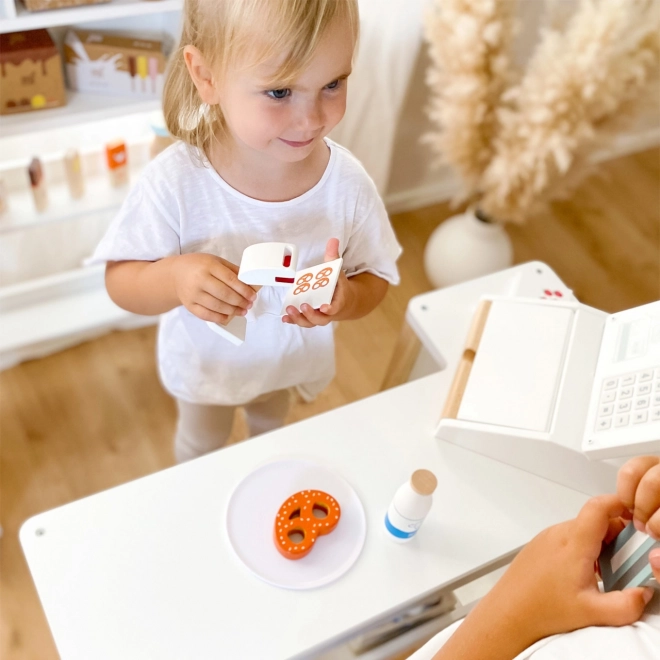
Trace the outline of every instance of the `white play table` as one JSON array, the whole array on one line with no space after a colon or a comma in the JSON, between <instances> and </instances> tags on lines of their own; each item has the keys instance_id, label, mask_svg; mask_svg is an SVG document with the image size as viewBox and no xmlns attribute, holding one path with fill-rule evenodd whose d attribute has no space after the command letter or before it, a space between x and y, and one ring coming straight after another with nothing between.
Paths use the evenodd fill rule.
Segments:
<instances>
[{"instance_id":1,"label":"white play table","mask_svg":"<svg viewBox=\"0 0 660 660\"><path fill-rule=\"evenodd\" d=\"M62 660L183 660L272 660L313 657L437 589L455 587L510 560L517 550L545 527L575 515L587 496L520 470L434 438L433 431L453 375L451 368L330 412L33 517L21 528L21 541ZM225 534L225 512L232 490L247 474L266 461L294 457L311 459L334 468L353 486L363 503L367 518L367 538L361 555L351 570L334 583L315 590L291 591L273 587L253 576L234 555ZM399 546L389 540L383 530L383 516L395 490L416 468L431 468L439 482L431 512L414 541ZM508 286L494 275L480 285L468 284L462 305L443 306L437 294L431 316L442 332L443 358L450 364L461 347L475 301L493 285Z\"/></svg>"}]
</instances>

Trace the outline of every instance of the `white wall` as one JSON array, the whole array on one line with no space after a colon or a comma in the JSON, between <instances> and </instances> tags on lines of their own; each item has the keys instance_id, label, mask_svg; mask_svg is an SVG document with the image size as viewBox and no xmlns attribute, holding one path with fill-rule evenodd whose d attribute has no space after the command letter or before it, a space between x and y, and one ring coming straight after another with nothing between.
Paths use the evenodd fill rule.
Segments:
<instances>
[{"instance_id":1,"label":"white wall","mask_svg":"<svg viewBox=\"0 0 660 660\"><path fill-rule=\"evenodd\" d=\"M430 62L425 45L418 59L397 132L391 173L387 190L386 199L390 212L397 212L421 207L446 200L456 192L457 180L451 169L445 166L439 168L432 166L435 159L428 145L420 144L421 136L435 128L424 113L430 97L425 81L425 73ZM660 104L650 109L608 149L597 156L599 160L634 152L660 144ZM514 61L520 66L524 65L536 45L544 17L543 0L520 0L521 29L514 48ZM576 5L577 0L553 0L560 3L559 9L569 11Z\"/></svg>"}]
</instances>

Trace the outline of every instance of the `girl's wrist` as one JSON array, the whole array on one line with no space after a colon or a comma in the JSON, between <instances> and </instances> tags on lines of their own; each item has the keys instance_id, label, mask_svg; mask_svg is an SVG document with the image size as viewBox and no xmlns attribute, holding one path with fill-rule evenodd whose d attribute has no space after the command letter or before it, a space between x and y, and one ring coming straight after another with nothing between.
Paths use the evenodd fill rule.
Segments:
<instances>
[{"instance_id":1,"label":"girl's wrist","mask_svg":"<svg viewBox=\"0 0 660 660\"><path fill-rule=\"evenodd\" d=\"M182 255L175 255L160 260L162 271L160 275L163 284L172 308L177 307L184 304L179 291L179 287L178 278L181 265Z\"/></svg>"}]
</instances>

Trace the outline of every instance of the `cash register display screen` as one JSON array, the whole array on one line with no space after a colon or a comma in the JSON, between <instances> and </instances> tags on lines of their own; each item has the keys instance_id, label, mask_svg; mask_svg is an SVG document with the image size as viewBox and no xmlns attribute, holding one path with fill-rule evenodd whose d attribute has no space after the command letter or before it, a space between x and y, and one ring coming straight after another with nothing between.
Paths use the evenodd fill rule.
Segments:
<instances>
[{"instance_id":1,"label":"cash register display screen","mask_svg":"<svg viewBox=\"0 0 660 660\"><path fill-rule=\"evenodd\" d=\"M656 342L660 342L660 322L652 329L651 324L651 320L647 318L641 318L632 321L623 323L619 329L616 345L615 352L614 362L619 362L641 358L645 356L648 350L652 332L657 335Z\"/></svg>"}]
</instances>

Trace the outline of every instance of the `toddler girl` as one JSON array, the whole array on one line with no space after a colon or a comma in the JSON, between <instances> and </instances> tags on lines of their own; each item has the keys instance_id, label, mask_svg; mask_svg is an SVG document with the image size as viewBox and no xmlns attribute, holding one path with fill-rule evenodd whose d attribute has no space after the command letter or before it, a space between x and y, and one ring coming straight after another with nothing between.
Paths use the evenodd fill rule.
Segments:
<instances>
[{"instance_id":1,"label":"toddler girl","mask_svg":"<svg viewBox=\"0 0 660 660\"><path fill-rule=\"evenodd\" d=\"M398 284L396 261L401 251L372 181L352 154L325 137L344 115L348 78L358 33L357 0L185 0L181 43L172 59L164 91L164 112L169 130L179 141L150 162L95 252L93 261L106 261L106 286L117 305L139 314L162 314L158 339L159 374L165 387L176 399L179 415L174 448L179 462L223 446L229 436L235 407L244 405L251 436L281 426L288 409L288 388L298 386L312 396L326 386L335 374L332 321L358 319L381 303L389 283ZM291 307L280 317L285 287L265 287L258 291L236 279L243 249L259 242L288 242L299 247L298 270L343 256L343 269L332 302L316 310L304 305L301 312ZM250 311L246 343L237 347L210 330L205 321L223 324Z\"/></svg>"}]
</instances>

